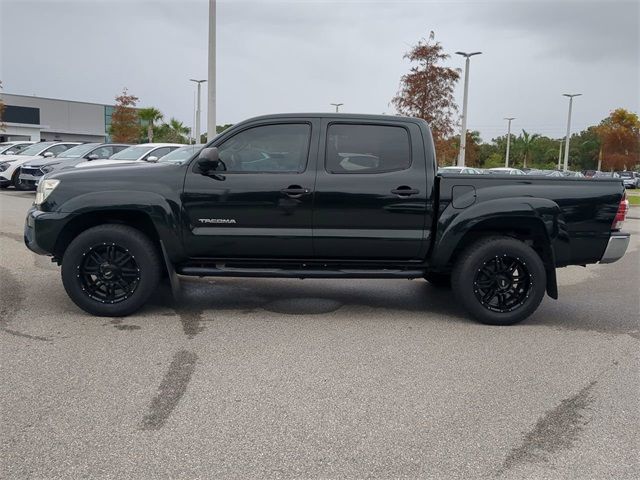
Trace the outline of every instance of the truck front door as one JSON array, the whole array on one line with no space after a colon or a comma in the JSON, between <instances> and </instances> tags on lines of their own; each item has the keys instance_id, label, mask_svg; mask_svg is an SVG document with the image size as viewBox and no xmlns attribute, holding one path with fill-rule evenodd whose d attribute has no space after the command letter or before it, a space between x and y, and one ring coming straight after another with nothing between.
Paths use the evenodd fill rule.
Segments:
<instances>
[{"instance_id":1,"label":"truck front door","mask_svg":"<svg viewBox=\"0 0 640 480\"><path fill-rule=\"evenodd\" d=\"M412 260L423 256L427 243L424 239L427 202L427 184L424 147L419 127L415 124L403 122L369 122L325 120L323 124L314 207L314 249L316 258L383 259Z\"/></svg>"},{"instance_id":2,"label":"truck front door","mask_svg":"<svg viewBox=\"0 0 640 480\"><path fill-rule=\"evenodd\" d=\"M264 123L252 124L220 139L215 145L218 149L222 170L206 175L197 172L193 161L186 176L182 200L187 226L184 240L187 252L192 257L229 257L262 258L269 257L308 258L313 256L312 235L312 207L315 177L315 164L320 125L318 120L280 120Z\"/></svg>"}]
</instances>

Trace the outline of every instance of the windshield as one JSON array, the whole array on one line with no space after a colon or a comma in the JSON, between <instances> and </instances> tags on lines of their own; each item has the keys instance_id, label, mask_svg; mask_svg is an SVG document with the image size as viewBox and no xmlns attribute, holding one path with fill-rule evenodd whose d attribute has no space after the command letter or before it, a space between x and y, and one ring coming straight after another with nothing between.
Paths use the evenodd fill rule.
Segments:
<instances>
[{"instance_id":1,"label":"windshield","mask_svg":"<svg viewBox=\"0 0 640 480\"><path fill-rule=\"evenodd\" d=\"M618 173L621 177L630 178L632 177L632 173L630 172L618 172Z\"/></svg>"},{"instance_id":2,"label":"windshield","mask_svg":"<svg viewBox=\"0 0 640 480\"><path fill-rule=\"evenodd\" d=\"M445 167L445 168L438 169L440 173L460 173L462 170L462 168L449 167Z\"/></svg>"},{"instance_id":3,"label":"windshield","mask_svg":"<svg viewBox=\"0 0 640 480\"><path fill-rule=\"evenodd\" d=\"M182 147L175 150L164 156L157 161L160 163L182 163L190 158L204 146L202 145L191 145Z\"/></svg>"},{"instance_id":4,"label":"windshield","mask_svg":"<svg viewBox=\"0 0 640 480\"><path fill-rule=\"evenodd\" d=\"M65 151L58 156L68 158L76 158L81 157L85 155L89 152L93 150L98 144L84 144L73 147Z\"/></svg>"},{"instance_id":5,"label":"windshield","mask_svg":"<svg viewBox=\"0 0 640 480\"><path fill-rule=\"evenodd\" d=\"M115 160L136 160L158 146L133 146L125 149L111 156L110 159Z\"/></svg>"},{"instance_id":6,"label":"windshield","mask_svg":"<svg viewBox=\"0 0 640 480\"><path fill-rule=\"evenodd\" d=\"M19 152L18 155L24 155L29 156L38 155L42 151L47 148L55 144L57 142L40 142L29 147Z\"/></svg>"}]
</instances>

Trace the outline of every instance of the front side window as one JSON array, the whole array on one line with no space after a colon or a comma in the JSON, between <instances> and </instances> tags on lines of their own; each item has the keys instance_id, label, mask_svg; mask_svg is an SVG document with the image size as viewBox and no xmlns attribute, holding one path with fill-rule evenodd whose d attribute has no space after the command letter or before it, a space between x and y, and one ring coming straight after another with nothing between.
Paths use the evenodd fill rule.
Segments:
<instances>
[{"instance_id":1,"label":"front side window","mask_svg":"<svg viewBox=\"0 0 640 480\"><path fill-rule=\"evenodd\" d=\"M243 131L225 141L218 147L221 168L228 172L269 173L300 172L304 171L307 161L311 129L309 124L278 124L253 127Z\"/></svg>"},{"instance_id":2,"label":"front side window","mask_svg":"<svg viewBox=\"0 0 640 480\"><path fill-rule=\"evenodd\" d=\"M120 160L136 160L138 159L153 149L154 149L154 146L133 146L124 149L117 153L112 156L111 159Z\"/></svg>"},{"instance_id":3,"label":"front side window","mask_svg":"<svg viewBox=\"0 0 640 480\"><path fill-rule=\"evenodd\" d=\"M329 172L339 174L362 173L381 173L408 169L411 163L410 145L408 131L401 127L372 125L333 124L328 127L326 151L326 168Z\"/></svg>"}]
</instances>

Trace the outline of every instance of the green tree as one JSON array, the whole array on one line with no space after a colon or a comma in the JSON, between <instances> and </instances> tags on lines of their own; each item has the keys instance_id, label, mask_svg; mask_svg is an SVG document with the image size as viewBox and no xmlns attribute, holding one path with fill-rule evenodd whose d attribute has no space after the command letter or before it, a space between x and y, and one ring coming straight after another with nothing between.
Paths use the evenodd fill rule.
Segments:
<instances>
[{"instance_id":1,"label":"green tree","mask_svg":"<svg viewBox=\"0 0 640 480\"><path fill-rule=\"evenodd\" d=\"M146 123L147 131L147 142L153 142L154 128L154 123L162 120L163 116L160 110L154 107L150 107L146 108L138 109L138 114L141 120Z\"/></svg>"},{"instance_id":2,"label":"green tree","mask_svg":"<svg viewBox=\"0 0 640 480\"><path fill-rule=\"evenodd\" d=\"M189 132L189 128L184 125L183 123L172 117L168 123L163 123L155 129L154 134L157 142L176 143L187 143L187 136Z\"/></svg>"},{"instance_id":3,"label":"green tree","mask_svg":"<svg viewBox=\"0 0 640 480\"><path fill-rule=\"evenodd\" d=\"M139 138L139 120L138 113L135 107L139 98L129 94L126 87L125 87L120 95L116 97L116 104L111 119L111 125L109 131L114 142L129 143L136 143Z\"/></svg>"},{"instance_id":4,"label":"green tree","mask_svg":"<svg viewBox=\"0 0 640 480\"><path fill-rule=\"evenodd\" d=\"M527 168L527 163L532 147L540 135L538 134L530 134L523 129L522 135L517 139L521 146L522 152L523 168Z\"/></svg>"}]
</instances>

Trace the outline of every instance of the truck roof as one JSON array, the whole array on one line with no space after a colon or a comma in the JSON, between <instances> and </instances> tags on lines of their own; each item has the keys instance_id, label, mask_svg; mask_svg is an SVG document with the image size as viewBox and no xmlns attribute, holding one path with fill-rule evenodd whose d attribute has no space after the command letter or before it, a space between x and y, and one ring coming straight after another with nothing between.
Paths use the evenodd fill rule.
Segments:
<instances>
[{"instance_id":1,"label":"truck roof","mask_svg":"<svg viewBox=\"0 0 640 480\"><path fill-rule=\"evenodd\" d=\"M419 123L423 122L426 123L426 121L420 118L395 115L390 115L378 114L380 115L368 114L336 113L334 112L293 112L291 113L283 113L263 115L250 118L242 122L243 123L262 119L285 118L320 118L343 119L351 119L375 121L399 121Z\"/></svg>"}]
</instances>

